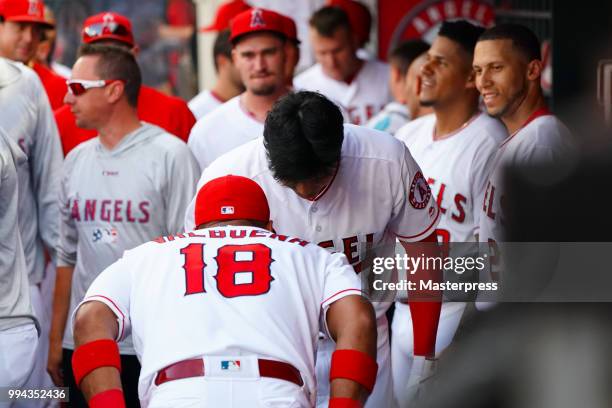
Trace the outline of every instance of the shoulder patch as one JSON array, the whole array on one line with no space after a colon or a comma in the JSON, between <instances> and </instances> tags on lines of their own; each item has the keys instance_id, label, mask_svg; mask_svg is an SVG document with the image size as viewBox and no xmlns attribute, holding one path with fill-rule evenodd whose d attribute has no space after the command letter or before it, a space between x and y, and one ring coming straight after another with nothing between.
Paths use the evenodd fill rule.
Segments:
<instances>
[{"instance_id":1,"label":"shoulder patch","mask_svg":"<svg viewBox=\"0 0 612 408\"><path fill-rule=\"evenodd\" d=\"M414 176L410 187L409 196L409 201L412 206L417 209L422 209L426 207L429 201L431 196L431 192L430 188L421 171L418 171Z\"/></svg>"}]
</instances>

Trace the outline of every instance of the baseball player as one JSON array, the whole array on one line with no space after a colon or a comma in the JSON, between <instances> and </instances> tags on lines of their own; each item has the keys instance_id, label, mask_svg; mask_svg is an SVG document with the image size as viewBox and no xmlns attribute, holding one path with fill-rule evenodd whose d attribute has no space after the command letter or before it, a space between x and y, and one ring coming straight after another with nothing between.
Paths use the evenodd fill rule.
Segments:
<instances>
[{"instance_id":1,"label":"baseball player","mask_svg":"<svg viewBox=\"0 0 612 408\"><path fill-rule=\"evenodd\" d=\"M382 248L385 244L394 247L396 236L403 242L435 241L434 231L439 217L439 210L418 166L402 143L386 133L352 125L343 125L343 118L337 106L322 95L311 92L299 92L286 96L277 103L267 117L263 140L258 138L223 155L204 170L199 185L225 174L241 175L255 180L264 190L269 200L274 228L280 233L300 236L334 252L344 252L357 272L364 269L365 247ZM367 407L390 407L394 405L392 396L388 328L385 312L390 303L375 303L378 329L378 360L379 368L376 386L367 403ZM433 352L440 303L414 302L411 306L418 320L414 321L416 342L415 354L426 356ZM330 392L327 387L330 355L333 350L333 342L324 339L319 346L317 361L318 405L325 406ZM193 200L186 215L186 229L193 229ZM431 248L423 248L424 253L431 252ZM375 256L385 256L380 250Z\"/></svg>"},{"instance_id":2,"label":"baseball player","mask_svg":"<svg viewBox=\"0 0 612 408\"><path fill-rule=\"evenodd\" d=\"M480 211L490 164L499 144L508 135L502 123L479 111L479 95L475 86L472 65L474 47L479 35L485 30L461 20L442 24L438 34L427 53L427 62L421 67L422 85L419 102L433 108L434 113L412 121L398 131L396 137L404 142L424 172L441 212L440 222L436 231L439 241L446 244L457 242L476 242ZM410 342L401 339L410 338L410 311L407 305L396 301L396 313L392 325L392 350L394 390L400 407L412 405L420 369L418 360L412 372L413 355ZM465 303L460 302L443 303L435 348L437 355L449 345L456 331L465 308Z\"/></svg>"},{"instance_id":3,"label":"baseball player","mask_svg":"<svg viewBox=\"0 0 612 408\"><path fill-rule=\"evenodd\" d=\"M74 345L70 329L66 324L67 316L82 299L88 286L101 271L120 257L124 250L132 248L160 234L171 234L182 230L180 218L193 194L198 171L197 164L185 144L156 126L139 121L136 107L141 80L139 68L132 54L124 48L95 44L86 44L81 49L80 56L73 68L66 100L81 127L95 129L100 136L82 144L71 152L65 160L59 198L61 213L57 276L55 289L49 354L48 369L55 383L71 387L70 395L73 406L83 406L85 402L76 388L69 363ZM137 406L138 400L136 389L139 367L130 338L121 344L124 387L129 406Z\"/></svg>"},{"instance_id":4,"label":"baseball player","mask_svg":"<svg viewBox=\"0 0 612 408\"><path fill-rule=\"evenodd\" d=\"M18 178L28 176L27 157L15 142L0 127L0 240L2 244L0 248L0 290L0 354L0 386L15 388L24 385L34 367L38 340L37 323L30 300L27 269L18 222L18 209L23 201L20 189L22 183ZM0 408L10 405L0 402Z\"/></svg>"},{"instance_id":5,"label":"baseball player","mask_svg":"<svg viewBox=\"0 0 612 408\"><path fill-rule=\"evenodd\" d=\"M389 59L390 71L389 84L394 100L390 102L376 115L367 122L366 126L372 128L394 134L411 119L408 107L407 93L408 87L407 82L409 69L415 60L429 49L429 44L421 40L411 40L401 43L390 52Z\"/></svg>"},{"instance_id":6,"label":"baseball player","mask_svg":"<svg viewBox=\"0 0 612 408\"><path fill-rule=\"evenodd\" d=\"M190 131L195 122L195 118L185 102L179 98L166 95L152 88L143 85L140 90L138 102L138 115L141 120L159 126L169 133L178 137L186 142ZM85 20L82 31L82 42L86 44L95 43L111 44L128 49L136 56L138 52L138 46L135 44L130 20L119 14L112 12L103 12L90 17ZM79 144L96 136L96 131L84 129L75 121L75 117L69 106L64 106L55 112L55 118L58 126L64 153L66 155Z\"/></svg>"},{"instance_id":7,"label":"baseball player","mask_svg":"<svg viewBox=\"0 0 612 408\"><path fill-rule=\"evenodd\" d=\"M244 91L244 87L238 71L232 61L231 51L232 47L229 39L230 35L230 31L226 29L218 33L213 46L213 57L215 69L217 76L216 82L212 89L202 91L191 100L188 105L196 119L200 119L213 110Z\"/></svg>"},{"instance_id":8,"label":"baseball player","mask_svg":"<svg viewBox=\"0 0 612 408\"><path fill-rule=\"evenodd\" d=\"M233 63L231 53L232 46L229 40L230 32L229 33L231 19L242 12L250 9L250 6L242 0L232 0L219 6L215 15L214 20L210 25L200 28L199 32L218 32L213 47L213 58L215 70L217 74L217 79L215 84L211 90L204 90L194 97L189 103L189 107L195 115L196 119L200 119L217 107L244 91L244 86L240 77L239 73Z\"/></svg>"},{"instance_id":9,"label":"baseball player","mask_svg":"<svg viewBox=\"0 0 612 408\"><path fill-rule=\"evenodd\" d=\"M534 33L524 26L513 24L502 24L487 30L481 35L475 48L473 66L475 73L476 85L481 95L488 114L501 120L507 128L509 135L501 144L495 155L492 165L493 169L487 181L481 208L479 236L481 242L495 243L504 241L504 212L505 192L502 184L504 167L509 166L531 165L541 163L557 162L571 150L571 137L566 127L547 109L540 84L540 77L543 69L540 52L540 44Z\"/></svg>"},{"instance_id":10,"label":"baseball player","mask_svg":"<svg viewBox=\"0 0 612 408\"><path fill-rule=\"evenodd\" d=\"M296 88L320 92L330 99L339 103L348 113L350 122L356 124L364 124L383 108L392 98L390 90L380 86L389 83L389 66L377 60L361 60L356 53L359 41L356 35L352 30L347 14L340 8L332 6L326 6L314 13L309 22L311 41L317 64L297 76L294 81Z\"/></svg>"},{"instance_id":11,"label":"baseball player","mask_svg":"<svg viewBox=\"0 0 612 408\"><path fill-rule=\"evenodd\" d=\"M219 156L263 134L263 123L274 102L289 91L286 75L286 49L291 45L287 44L287 17L268 9L251 9L240 14L232 20L230 39L233 45L232 58L245 86L246 91L230 100L218 108L203 120L198 121L191 131L188 144L203 170Z\"/></svg>"},{"instance_id":12,"label":"baseball player","mask_svg":"<svg viewBox=\"0 0 612 408\"><path fill-rule=\"evenodd\" d=\"M46 317L51 301L51 291L41 292L45 278L46 253L55 264L55 249L57 242L59 213L57 203L57 198L62 161L61 148L57 130L45 91L37 75L25 65L0 58L0 128L4 129L10 139L20 147L27 157L27 176L20 179L20 195L23 199L18 207L19 215L18 219L30 285L30 297L33 309L41 325L41 336L47 336L50 320ZM39 387L53 384L46 372L46 348L41 340L35 367L28 386Z\"/></svg>"},{"instance_id":13,"label":"baseball player","mask_svg":"<svg viewBox=\"0 0 612 408\"><path fill-rule=\"evenodd\" d=\"M355 33L357 40L357 55L362 59L367 60L373 58L370 52L365 48L370 39L370 34L372 26L372 16L367 6L359 1L355 0L327 0L325 5L341 8L347 15L351 26L351 30Z\"/></svg>"},{"instance_id":14,"label":"baseball player","mask_svg":"<svg viewBox=\"0 0 612 408\"><path fill-rule=\"evenodd\" d=\"M176 236L162 237L127 252L96 279L76 312L74 331L77 347L72 363L81 380L81 387L90 397L90 407L98 406L101 399L115 398L121 407L120 391L103 383L103 376L119 384L117 371L104 375L100 369L87 374L93 368L112 365L105 356L107 349L117 356L115 340L119 341L130 333L139 340L135 346L143 365L140 382L140 395L143 406L156 407L218 406L233 407L267 407L271 406L312 407L315 400L314 358L320 323L337 342L332 371L332 387L334 395L329 407L344 407L362 403L373 385L376 374L376 326L372 305L361 296L361 283L343 254L331 254L314 244L300 239L271 232L268 203L262 189L253 180L237 176L224 176L208 182L198 193L195 219L199 229ZM343 318L347 313L356 317L348 322Z\"/></svg>"},{"instance_id":15,"label":"baseball player","mask_svg":"<svg viewBox=\"0 0 612 408\"><path fill-rule=\"evenodd\" d=\"M35 56L45 29L53 28L54 24L46 19L44 13L44 3L39 0L0 0L0 56L9 59L27 64L37 73L43 84L53 111L63 105L63 98L66 92L65 79L55 73L49 68L35 61Z\"/></svg>"}]
</instances>

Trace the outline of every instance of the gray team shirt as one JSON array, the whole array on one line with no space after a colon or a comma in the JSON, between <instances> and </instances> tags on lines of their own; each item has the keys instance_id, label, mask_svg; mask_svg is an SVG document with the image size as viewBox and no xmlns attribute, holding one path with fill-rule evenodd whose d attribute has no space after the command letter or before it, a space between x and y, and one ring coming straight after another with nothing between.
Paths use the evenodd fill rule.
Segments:
<instances>
[{"instance_id":1,"label":"gray team shirt","mask_svg":"<svg viewBox=\"0 0 612 408\"><path fill-rule=\"evenodd\" d=\"M30 300L28 280L24 254L18 225L19 189L19 178L27 174L27 157L0 127L0 331L32 322L34 319Z\"/></svg>"},{"instance_id":2,"label":"gray team shirt","mask_svg":"<svg viewBox=\"0 0 612 408\"><path fill-rule=\"evenodd\" d=\"M186 144L158 127L144 123L141 127L123 138L121 142L111 150L106 149L97 138L84 142L68 154L64 164L59 199L61 215L59 244L57 250L57 266L74 266L70 304L70 314L83 298L92 281L107 267L120 258L125 251L162 235L174 234L183 231L183 215L195 191L199 168ZM63 343L64 348L74 348L70 327L67 323ZM130 339L119 344L122 354L134 354Z\"/></svg>"},{"instance_id":3,"label":"gray team shirt","mask_svg":"<svg viewBox=\"0 0 612 408\"><path fill-rule=\"evenodd\" d=\"M43 241L53 259L57 241L59 213L56 200L59 186L63 156L57 128L46 93L36 73L22 64L11 62L0 57L0 125L27 156L26 170L28 175L26 184L21 183L20 187L23 198L19 207L20 228L29 276L30 285L40 283L44 275L45 263Z\"/></svg>"}]
</instances>

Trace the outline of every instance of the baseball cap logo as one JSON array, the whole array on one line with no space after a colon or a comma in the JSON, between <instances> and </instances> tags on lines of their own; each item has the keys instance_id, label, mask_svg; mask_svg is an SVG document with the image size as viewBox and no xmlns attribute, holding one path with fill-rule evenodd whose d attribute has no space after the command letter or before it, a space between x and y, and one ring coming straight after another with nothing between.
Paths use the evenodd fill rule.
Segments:
<instances>
[{"instance_id":1,"label":"baseball cap logo","mask_svg":"<svg viewBox=\"0 0 612 408\"><path fill-rule=\"evenodd\" d=\"M235 212L235 210L233 206L222 206L221 209L221 214L224 215L234 214Z\"/></svg>"},{"instance_id":2,"label":"baseball cap logo","mask_svg":"<svg viewBox=\"0 0 612 408\"><path fill-rule=\"evenodd\" d=\"M266 24L263 18L262 10L260 9L253 9L251 13L251 16L250 27L253 28L260 26L266 26Z\"/></svg>"},{"instance_id":3,"label":"baseball cap logo","mask_svg":"<svg viewBox=\"0 0 612 408\"><path fill-rule=\"evenodd\" d=\"M39 6L38 0L28 0L29 4L28 9L28 15L37 15L38 13L38 4Z\"/></svg>"}]
</instances>

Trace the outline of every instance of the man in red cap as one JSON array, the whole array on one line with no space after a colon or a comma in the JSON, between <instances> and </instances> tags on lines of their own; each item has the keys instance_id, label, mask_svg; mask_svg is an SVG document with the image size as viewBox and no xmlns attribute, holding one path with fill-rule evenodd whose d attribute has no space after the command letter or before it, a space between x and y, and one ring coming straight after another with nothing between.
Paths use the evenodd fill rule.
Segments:
<instances>
[{"instance_id":1,"label":"man in red cap","mask_svg":"<svg viewBox=\"0 0 612 408\"><path fill-rule=\"evenodd\" d=\"M39 0L0 0L0 56L29 65L38 75L42 82L50 102L52 109L56 109L63 105L63 98L67 90L65 80L47 67L34 61L35 54L43 34L43 30L55 26L44 17L44 3Z\"/></svg>"},{"instance_id":2,"label":"man in red cap","mask_svg":"<svg viewBox=\"0 0 612 408\"><path fill-rule=\"evenodd\" d=\"M360 125L364 124L393 99L389 89L380 85L389 83L389 69L388 65L377 60L360 58L357 53L365 38L365 34L354 28L349 16L341 7L331 6L326 6L315 12L310 19L310 38L317 64L297 76L294 81L297 88L319 92L340 104L347 112L351 123Z\"/></svg>"},{"instance_id":3,"label":"man in red cap","mask_svg":"<svg viewBox=\"0 0 612 408\"><path fill-rule=\"evenodd\" d=\"M355 407L366 399L376 375L376 326L372 304L361 296L361 283L343 254L331 254L321 247L298 238L283 236L271 232L270 211L264 192L256 182L244 177L228 175L210 181L199 191L195 211L196 230L175 236L161 237L125 253L123 257L100 274L77 309L73 323L77 348L71 362L91 407L124 407L117 363L117 342L129 334L140 340L135 346L143 364L139 388L142 406L262 407L279 406L306 408L314 406L315 392L314 362L320 321L325 321L323 328L337 343L331 367L332 407Z\"/></svg>"},{"instance_id":4,"label":"man in red cap","mask_svg":"<svg viewBox=\"0 0 612 408\"><path fill-rule=\"evenodd\" d=\"M220 32L229 28L230 28L230 23L233 18L239 14L250 9L250 6L242 0L231 0L219 6L216 13L214 20L210 25L200 28L200 32Z\"/></svg>"},{"instance_id":5,"label":"man in red cap","mask_svg":"<svg viewBox=\"0 0 612 408\"><path fill-rule=\"evenodd\" d=\"M230 34L229 30L231 19L242 12L250 9L250 6L241 0L233 0L219 6L213 22L209 25L201 28L199 32L216 32L218 33L213 46L213 58L215 70L217 74L216 82L212 89L205 89L197 95L189 102L189 106L198 120L216 108L244 91L244 87L238 71L233 63L231 55L232 44L229 40Z\"/></svg>"},{"instance_id":6,"label":"man in red cap","mask_svg":"<svg viewBox=\"0 0 612 408\"><path fill-rule=\"evenodd\" d=\"M287 21L289 18L271 10L255 8L241 13L232 20L230 38L232 45L232 59L239 72L246 91L230 100L206 116L206 120L199 120L192 130L188 143L202 170L219 156L263 134L263 124L273 104L290 90L287 66L288 48L295 46L290 44Z\"/></svg>"},{"instance_id":7,"label":"man in red cap","mask_svg":"<svg viewBox=\"0 0 612 408\"><path fill-rule=\"evenodd\" d=\"M142 85L137 105L139 118L143 121L156 125L185 141L187 140L190 130L195 122L195 118L184 101L179 98L166 95L152 88ZM138 52L138 47L135 43L130 20L119 14L112 12L105 12L89 17L84 23L82 33L83 43L107 43L129 49L135 56ZM77 126L74 116L69 106L64 106L55 112L55 116L58 126L63 148L65 155L79 144L96 136L95 131L83 129Z\"/></svg>"},{"instance_id":8,"label":"man in red cap","mask_svg":"<svg viewBox=\"0 0 612 408\"><path fill-rule=\"evenodd\" d=\"M355 0L328 0L327 5L341 8L347 14L352 29L357 37L359 50L358 51L359 56L365 59L369 59L369 54L364 48L370 39L370 34L372 23L372 16L367 6Z\"/></svg>"}]
</instances>

